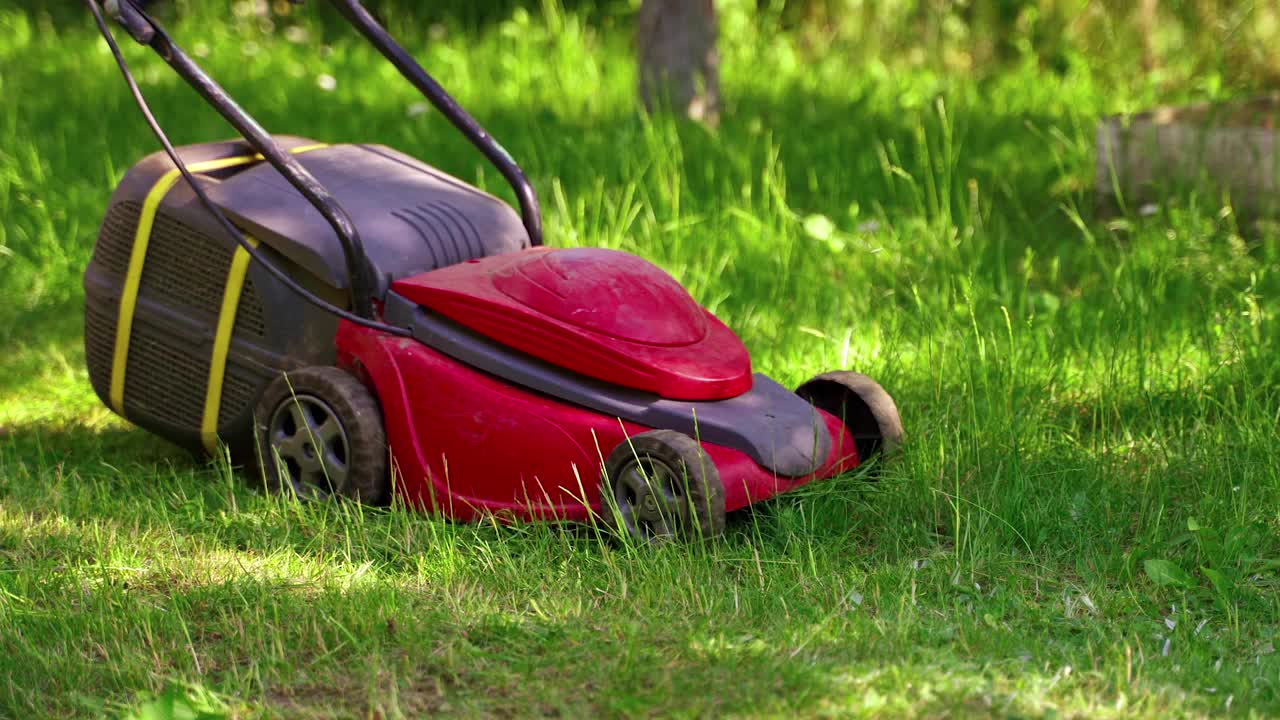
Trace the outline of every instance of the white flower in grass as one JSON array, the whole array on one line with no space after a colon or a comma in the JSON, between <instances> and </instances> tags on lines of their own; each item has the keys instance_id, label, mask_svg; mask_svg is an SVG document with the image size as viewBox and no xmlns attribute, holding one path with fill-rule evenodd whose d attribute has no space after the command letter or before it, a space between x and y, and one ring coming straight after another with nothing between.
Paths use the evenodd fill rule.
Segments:
<instances>
[{"instance_id":1,"label":"white flower in grass","mask_svg":"<svg viewBox=\"0 0 1280 720\"><path fill-rule=\"evenodd\" d=\"M333 76L328 74L322 74L318 76L316 80L318 87L324 91L329 92L335 90L337 82Z\"/></svg>"}]
</instances>

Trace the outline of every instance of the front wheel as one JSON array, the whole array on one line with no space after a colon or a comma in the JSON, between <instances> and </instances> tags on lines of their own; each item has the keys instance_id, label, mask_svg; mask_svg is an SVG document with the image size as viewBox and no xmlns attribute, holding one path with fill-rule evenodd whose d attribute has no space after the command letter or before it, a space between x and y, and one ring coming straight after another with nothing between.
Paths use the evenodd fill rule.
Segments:
<instances>
[{"instance_id":1,"label":"front wheel","mask_svg":"<svg viewBox=\"0 0 1280 720\"><path fill-rule=\"evenodd\" d=\"M898 409L892 397L876 382L866 375L848 371L833 371L816 376L796 389L796 393L816 407L841 419L854 438L860 462L867 462L878 457L893 457L904 441L904 432Z\"/></svg>"},{"instance_id":2,"label":"front wheel","mask_svg":"<svg viewBox=\"0 0 1280 720\"><path fill-rule=\"evenodd\" d=\"M269 490L276 492L291 490L301 498L324 499L335 496L373 505L386 504L390 498L387 443L380 409L372 393L351 374L336 367L307 367L281 375L269 385L255 410L255 430L260 463Z\"/></svg>"},{"instance_id":3,"label":"front wheel","mask_svg":"<svg viewBox=\"0 0 1280 720\"><path fill-rule=\"evenodd\" d=\"M602 512L607 524L614 532L651 544L676 539L702 539L720 536L725 529L725 501L723 485L716 466L696 440L682 433L670 430L653 430L627 438L612 451L606 462L601 483Z\"/></svg>"}]
</instances>

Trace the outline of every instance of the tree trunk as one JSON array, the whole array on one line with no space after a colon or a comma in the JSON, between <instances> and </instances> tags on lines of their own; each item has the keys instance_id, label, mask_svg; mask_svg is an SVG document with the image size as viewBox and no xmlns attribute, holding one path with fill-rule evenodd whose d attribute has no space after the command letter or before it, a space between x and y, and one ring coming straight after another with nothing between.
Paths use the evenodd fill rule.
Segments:
<instances>
[{"instance_id":1,"label":"tree trunk","mask_svg":"<svg viewBox=\"0 0 1280 720\"><path fill-rule=\"evenodd\" d=\"M717 41L718 23L713 0L644 0L638 16L637 43L639 66L639 89L645 108L651 112L662 107L685 114L693 119L713 124L717 123L720 107Z\"/></svg>"}]
</instances>

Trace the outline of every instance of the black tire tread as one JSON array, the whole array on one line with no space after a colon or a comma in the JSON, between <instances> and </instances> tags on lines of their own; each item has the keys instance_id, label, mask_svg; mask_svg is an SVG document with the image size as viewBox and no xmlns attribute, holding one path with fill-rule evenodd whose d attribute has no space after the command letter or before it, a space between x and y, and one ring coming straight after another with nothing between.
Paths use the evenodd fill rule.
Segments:
<instances>
[{"instance_id":1,"label":"black tire tread","mask_svg":"<svg viewBox=\"0 0 1280 720\"><path fill-rule=\"evenodd\" d=\"M875 452L860 458L865 462L876 454L886 459L896 457L905 441L905 434L897 405L890 394L877 382L864 374L851 371L830 371L816 376L797 388L796 393L821 409L838 416L850 397L856 398L874 420L878 441L874 443ZM851 428L856 437L863 428ZM862 456L863 446L858 448Z\"/></svg>"},{"instance_id":2,"label":"black tire tread","mask_svg":"<svg viewBox=\"0 0 1280 720\"><path fill-rule=\"evenodd\" d=\"M726 517L724 488L718 470L699 442L684 433L664 429L639 433L618 444L607 458L601 480L601 498L609 498L612 494L609 478L618 476L619 471L638 457L650 456L684 470L687 481L686 487L691 503L696 510L695 519L698 527L683 529L690 537L681 539L709 539L721 536L725 530ZM607 526L612 532L624 535L629 531L619 523L606 501L602 511Z\"/></svg>"},{"instance_id":3,"label":"black tire tread","mask_svg":"<svg viewBox=\"0 0 1280 720\"><path fill-rule=\"evenodd\" d=\"M255 409L255 453L259 470L265 478L268 490L279 493L284 489L268 443L268 423L276 408L295 394L310 394L322 400L333 409L348 436L348 479L342 486L333 489L338 496L367 505L386 505L390 500L391 486L388 468L388 447L381 410L375 397L354 375L338 367L326 366L310 366L283 373L269 384Z\"/></svg>"}]
</instances>

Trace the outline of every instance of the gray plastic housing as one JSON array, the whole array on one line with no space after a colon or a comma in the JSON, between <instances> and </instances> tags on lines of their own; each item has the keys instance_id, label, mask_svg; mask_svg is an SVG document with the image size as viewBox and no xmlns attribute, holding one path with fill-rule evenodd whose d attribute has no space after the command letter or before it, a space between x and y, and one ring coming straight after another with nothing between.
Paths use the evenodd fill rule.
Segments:
<instances>
[{"instance_id":1,"label":"gray plastic housing","mask_svg":"<svg viewBox=\"0 0 1280 720\"><path fill-rule=\"evenodd\" d=\"M194 452L203 452L200 432L217 322L229 265L237 244L208 212L185 182L177 182L163 197L157 209L136 302L124 390L124 415L128 420ZM329 365L337 360L333 341L338 319L302 300L257 263L249 264L228 353L217 432L239 462L252 457L252 407L266 386L281 371L308 365ZM146 157L129 170L113 193L85 276L85 350L91 384L108 407L113 354L127 266L143 204L159 180L175 167L162 151ZM254 154L244 141L226 141L178 147L182 159L189 165ZM344 294L321 283L266 244L260 249L309 289L340 305L346 305ZM214 188L244 166L195 175L205 189ZM275 139L285 150L313 144L313 139L277 135Z\"/></svg>"},{"instance_id":2,"label":"gray plastic housing","mask_svg":"<svg viewBox=\"0 0 1280 720\"><path fill-rule=\"evenodd\" d=\"M238 245L181 180L165 193L157 208L136 301L124 386L123 415L130 421L193 451L203 452L201 431L218 319L230 263ZM335 189L340 202L350 203L367 251L378 267L382 292L393 279L478 256L523 247L529 241L519 218L499 200L391 149L340 144L295 155ZM252 409L268 383L283 371L305 366L334 364L338 318L295 295L256 261L248 267L226 360L217 431L239 463L253 459ZM341 308L349 306L344 258L337 237L311 206L266 163L251 163L195 173L196 181L262 243L258 249L307 289ZM159 181L175 168L165 152L156 152L131 167L112 194L85 276L85 350L91 384L108 407L121 298L143 205ZM256 154L245 141L235 140L183 146L177 151L188 165ZM294 136L274 136L284 150L316 146L316 140ZM417 210L395 217L405 204L375 205L380 201L403 203L412 195ZM268 226L298 235L277 236ZM288 196L276 196L271 188L286 188ZM262 221L255 225L245 221L249 215ZM470 213L464 221L455 212Z\"/></svg>"},{"instance_id":3,"label":"gray plastic housing","mask_svg":"<svg viewBox=\"0 0 1280 720\"><path fill-rule=\"evenodd\" d=\"M743 395L718 401L681 401L662 398L655 394L598 381L515 351L434 313L391 291L385 296L385 319L392 324L409 328L416 340L457 360L519 386L614 417L659 429L673 429L705 441L739 450L773 473L787 477L799 477L816 471L830 455L832 440L822 417L810 403L763 374L756 372L752 389Z\"/></svg>"},{"instance_id":4,"label":"gray plastic housing","mask_svg":"<svg viewBox=\"0 0 1280 720\"><path fill-rule=\"evenodd\" d=\"M384 295L392 281L472 259L528 248L529 237L518 215L504 202L407 155L382 145L336 145L296 155L296 159L328 190L354 222L377 280L377 295ZM233 176L206 191L210 197L236 224L328 285L341 289L350 287L346 261L339 239L327 221L275 168L263 162Z\"/></svg>"}]
</instances>

